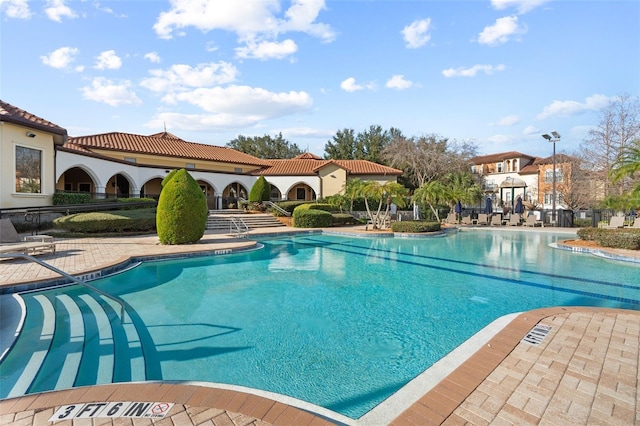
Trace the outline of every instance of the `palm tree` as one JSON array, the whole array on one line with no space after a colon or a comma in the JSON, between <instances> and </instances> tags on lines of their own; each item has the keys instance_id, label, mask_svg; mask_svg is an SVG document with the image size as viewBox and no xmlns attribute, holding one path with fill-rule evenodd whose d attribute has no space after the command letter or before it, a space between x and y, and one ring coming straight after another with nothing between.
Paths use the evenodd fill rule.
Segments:
<instances>
[{"instance_id":1,"label":"palm tree","mask_svg":"<svg viewBox=\"0 0 640 426\"><path fill-rule=\"evenodd\" d=\"M350 212L354 212L353 211L354 200L362 196L363 189L367 184L367 182L357 178L347 180L343 187L344 195L350 199Z\"/></svg>"},{"instance_id":2,"label":"palm tree","mask_svg":"<svg viewBox=\"0 0 640 426\"><path fill-rule=\"evenodd\" d=\"M437 205L446 202L447 197L445 197L446 187L439 181L436 180L425 183L415 190L411 200L421 205L428 205L439 223L440 220L437 209L434 207Z\"/></svg>"},{"instance_id":3,"label":"palm tree","mask_svg":"<svg viewBox=\"0 0 640 426\"><path fill-rule=\"evenodd\" d=\"M479 202L482 197L482 190L469 172L457 172L449 174L445 177L443 198L452 208L459 201L466 204L473 204Z\"/></svg>"},{"instance_id":4,"label":"palm tree","mask_svg":"<svg viewBox=\"0 0 640 426\"><path fill-rule=\"evenodd\" d=\"M636 200L638 195L640 192L640 179L636 176L640 170L640 140L636 139L633 143L623 148L610 173L613 184L627 177L631 178L632 188L630 191L630 195L636 195Z\"/></svg>"},{"instance_id":5,"label":"palm tree","mask_svg":"<svg viewBox=\"0 0 640 426\"><path fill-rule=\"evenodd\" d=\"M366 181L360 193L364 198L365 204L369 218L373 224L373 228L376 229L383 227L389 215L389 210L392 203L400 207L404 207L406 203L406 199L408 191L404 186L396 182L386 182L382 184L376 181ZM371 212L369 205L369 199L379 202L375 217ZM381 218L383 204L387 204L383 215Z\"/></svg>"}]
</instances>

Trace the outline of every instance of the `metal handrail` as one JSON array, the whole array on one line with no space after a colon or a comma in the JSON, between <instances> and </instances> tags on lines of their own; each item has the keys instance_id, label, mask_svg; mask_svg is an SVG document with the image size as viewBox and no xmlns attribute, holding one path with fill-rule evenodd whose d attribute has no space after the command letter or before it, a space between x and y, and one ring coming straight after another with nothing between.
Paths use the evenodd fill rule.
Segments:
<instances>
[{"instance_id":1,"label":"metal handrail","mask_svg":"<svg viewBox=\"0 0 640 426\"><path fill-rule=\"evenodd\" d=\"M120 305L121 309L121 321L124 322L125 306L124 302L119 297L111 295L87 283L82 280L67 273L47 263L26 254L15 253L13 254L0 254L0 258L16 258L28 260L38 264L45 268L50 270L68 279L77 284L84 286L89 289L96 292L101 295L114 301Z\"/></svg>"},{"instance_id":2,"label":"metal handrail","mask_svg":"<svg viewBox=\"0 0 640 426\"><path fill-rule=\"evenodd\" d=\"M278 205L270 201L264 201L263 203L267 204L268 205L273 208L280 213L286 216L291 216L291 214L287 211Z\"/></svg>"},{"instance_id":3,"label":"metal handrail","mask_svg":"<svg viewBox=\"0 0 640 426\"><path fill-rule=\"evenodd\" d=\"M236 227L237 232L237 236L240 237L244 231L245 236L248 234L249 228L242 218L238 218L238 219L231 217L233 218L229 218L230 220L230 234L232 231L232 225ZM238 224L238 220L241 223L244 228L245 229L240 229L240 224Z\"/></svg>"}]
</instances>

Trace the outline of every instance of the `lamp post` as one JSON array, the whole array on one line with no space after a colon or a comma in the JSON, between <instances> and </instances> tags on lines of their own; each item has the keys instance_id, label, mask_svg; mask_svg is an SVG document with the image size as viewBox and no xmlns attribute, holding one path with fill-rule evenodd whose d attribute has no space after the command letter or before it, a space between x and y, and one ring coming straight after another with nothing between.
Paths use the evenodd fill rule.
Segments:
<instances>
[{"instance_id":1,"label":"lamp post","mask_svg":"<svg viewBox=\"0 0 640 426\"><path fill-rule=\"evenodd\" d=\"M543 134L542 137L553 144L553 154L552 187L552 224L556 225L556 146L556 142L560 141L561 135L557 132L552 130L551 135L547 134Z\"/></svg>"}]
</instances>

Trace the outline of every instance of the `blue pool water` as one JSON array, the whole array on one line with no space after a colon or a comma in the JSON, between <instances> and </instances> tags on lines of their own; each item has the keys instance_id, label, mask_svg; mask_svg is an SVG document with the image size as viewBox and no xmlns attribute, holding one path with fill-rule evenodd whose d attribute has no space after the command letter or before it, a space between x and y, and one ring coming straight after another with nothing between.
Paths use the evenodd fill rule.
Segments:
<instances>
[{"instance_id":1,"label":"blue pool water","mask_svg":"<svg viewBox=\"0 0 640 426\"><path fill-rule=\"evenodd\" d=\"M75 286L23 295L28 314L23 333L0 367L2 398L14 389L33 392L64 387L135 380L196 380L241 385L289 395L357 419L492 321L505 314L549 306L584 305L640 309L640 267L550 248L548 244L565 237L545 233L473 231L436 238L365 238L320 234L262 240L264 249L241 254L145 263L124 273L92 282L96 286L125 300L131 321L118 325L118 306ZM24 354L37 350L44 357L33 380L18 377L20 371L29 371ZM43 320L53 308L59 314L54 326ZM42 341L44 335L50 336L48 343Z\"/></svg>"}]
</instances>

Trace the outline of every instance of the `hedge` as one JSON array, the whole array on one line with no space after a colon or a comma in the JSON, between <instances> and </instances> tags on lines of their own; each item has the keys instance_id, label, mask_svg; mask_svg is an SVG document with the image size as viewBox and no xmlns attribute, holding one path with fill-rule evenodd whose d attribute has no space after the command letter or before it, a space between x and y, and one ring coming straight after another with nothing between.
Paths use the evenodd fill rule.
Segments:
<instances>
[{"instance_id":1,"label":"hedge","mask_svg":"<svg viewBox=\"0 0 640 426\"><path fill-rule=\"evenodd\" d=\"M54 193L53 198L53 205L59 205L82 204L89 203L91 200L91 195L88 193Z\"/></svg>"},{"instance_id":2,"label":"hedge","mask_svg":"<svg viewBox=\"0 0 640 426\"><path fill-rule=\"evenodd\" d=\"M116 212L101 212L79 213L54 219L53 224L54 228L76 233L107 233L130 232L149 232L155 230L155 209L141 209L137 210Z\"/></svg>"},{"instance_id":3,"label":"hedge","mask_svg":"<svg viewBox=\"0 0 640 426\"><path fill-rule=\"evenodd\" d=\"M435 232L441 230L441 225L439 222L421 221L398 221L391 224L391 228L393 232L404 233L414 233Z\"/></svg>"},{"instance_id":4,"label":"hedge","mask_svg":"<svg viewBox=\"0 0 640 426\"><path fill-rule=\"evenodd\" d=\"M292 214L296 207L308 203L305 201L282 201L284 202L280 202L276 203L279 207L291 214ZM281 215L281 213L279 213L274 209L273 213L276 215Z\"/></svg>"},{"instance_id":5,"label":"hedge","mask_svg":"<svg viewBox=\"0 0 640 426\"><path fill-rule=\"evenodd\" d=\"M343 213L336 213L332 214L332 218L333 216L332 222L334 226L353 225L358 224L359 222L356 218L349 214Z\"/></svg>"},{"instance_id":6,"label":"hedge","mask_svg":"<svg viewBox=\"0 0 640 426\"><path fill-rule=\"evenodd\" d=\"M632 250L640 250L640 229L627 229L623 228L613 229L586 227L578 230L577 234L582 240L589 241L595 241L599 246Z\"/></svg>"},{"instance_id":7,"label":"hedge","mask_svg":"<svg viewBox=\"0 0 640 426\"><path fill-rule=\"evenodd\" d=\"M333 217L331 213L321 210L311 210L296 208L293 214L293 219L294 227L309 228L330 227L333 222Z\"/></svg>"},{"instance_id":8,"label":"hedge","mask_svg":"<svg viewBox=\"0 0 640 426\"><path fill-rule=\"evenodd\" d=\"M326 203L306 203L298 206L294 209L294 213L296 209L307 210L320 210L328 212L334 211L334 207L330 204Z\"/></svg>"}]
</instances>

